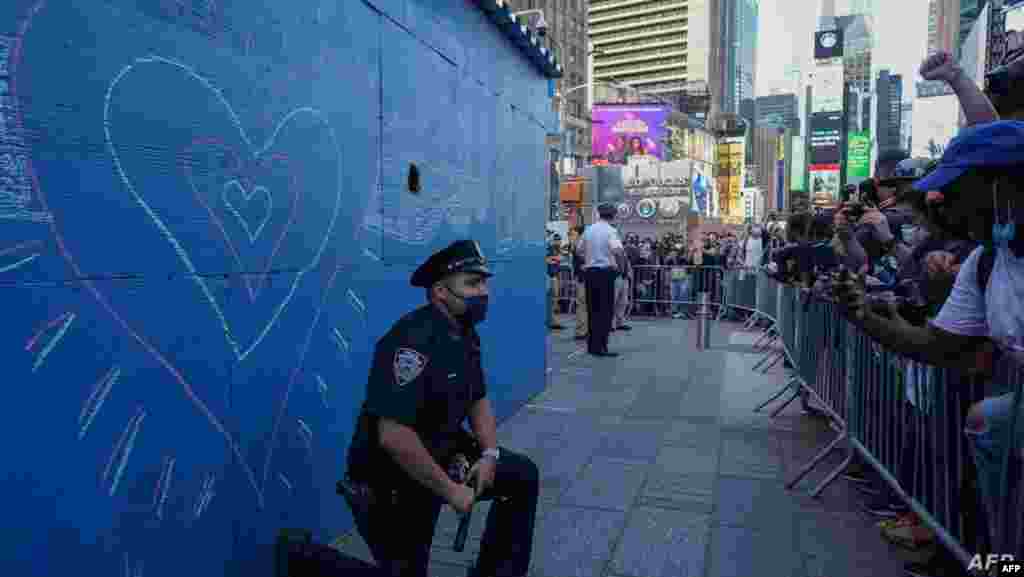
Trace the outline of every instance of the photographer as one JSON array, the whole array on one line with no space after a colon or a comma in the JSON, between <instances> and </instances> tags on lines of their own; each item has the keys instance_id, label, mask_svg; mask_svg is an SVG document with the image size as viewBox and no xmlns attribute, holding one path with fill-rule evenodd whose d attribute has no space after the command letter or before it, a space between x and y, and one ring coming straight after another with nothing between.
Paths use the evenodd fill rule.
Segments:
<instances>
[{"instance_id":1,"label":"photographer","mask_svg":"<svg viewBox=\"0 0 1024 577\"><path fill-rule=\"evenodd\" d=\"M843 264L849 269L855 271L867 271L885 285L892 286L899 262L909 257L913 240L914 218L913 209L904 197L913 182L924 175L929 163L925 160L907 158L904 151L891 151L881 156L877 165L877 172L880 176L876 182L868 181L861 187L860 201L845 204L835 215L834 224L836 232L835 245L838 253L843 256ZM903 158L893 165L895 158Z\"/></svg>"},{"instance_id":2,"label":"photographer","mask_svg":"<svg viewBox=\"0 0 1024 577\"><path fill-rule=\"evenodd\" d=\"M924 363L969 371L977 365L977 355L989 341L994 342L1000 354L1019 366L1024 360L1024 301L1018 293L1024 282L1024 235L1011 224L1024 218L1019 201L1024 164L1020 143L1024 141L1024 122L1004 121L970 127L962 132L947 148L938 170L914 186L919 191L941 190L949 223L963 226L973 239L986 245L974 251L959 269L952 292L935 319L925 327L912 327L899 313L895 306L875 307L868 305L862 280L855 275L837 284L836 296L847 306L851 317L885 347ZM1005 445L1014 403L1014 394L986 399L972 407L967 418L967 434L972 443L981 491L989 512L997 511L1001 480L1007 472L1002 470L1002 458L1010 448ZM1018 426L1013 446L1020 447L1022 426Z\"/></svg>"}]
</instances>

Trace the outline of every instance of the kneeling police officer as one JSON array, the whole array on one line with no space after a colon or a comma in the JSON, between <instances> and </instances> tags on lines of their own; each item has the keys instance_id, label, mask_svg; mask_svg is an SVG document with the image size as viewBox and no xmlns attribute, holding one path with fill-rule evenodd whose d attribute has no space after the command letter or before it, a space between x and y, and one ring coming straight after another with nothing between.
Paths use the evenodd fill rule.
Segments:
<instances>
[{"instance_id":1,"label":"kneeling police officer","mask_svg":"<svg viewBox=\"0 0 1024 577\"><path fill-rule=\"evenodd\" d=\"M486 395L487 389L481 363L480 340L474 326L486 317L488 301L487 279L492 275L477 242L458 241L432 256L412 274L411 285L426 289L427 304L405 315L377 342L366 395L348 455L348 475L338 486L354 514L355 523L383 574L391 576L426 577L437 517L444 502L463 515L470 511L475 501L493 499L478 558L469 575L483 577L523 577L529 569L539 484L538 467L527 457L497 447L495 418ZM466 456L473 465L466 485L453 480L450 472L457 456ZM472 434L462 427L468 416Z\"/></svg>"}]
</instances>

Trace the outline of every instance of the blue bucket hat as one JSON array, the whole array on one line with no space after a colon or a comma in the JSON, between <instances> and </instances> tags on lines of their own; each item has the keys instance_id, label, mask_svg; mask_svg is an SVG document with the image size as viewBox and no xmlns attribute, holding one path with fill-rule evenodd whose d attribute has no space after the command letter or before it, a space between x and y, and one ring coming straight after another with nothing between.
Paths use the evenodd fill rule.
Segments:
<instances>
[{"instance_id":1,"label":"blue bucket hat","mask_svg":"<svg viewBox=\"0 0 1024 577\"><path fill-rule=\"evenodd\" d=\"M940 190L961 177L966 172L972 168L1010 166L1024 163L1024 121L997 121L965 128L946 148L938 167L928 175L916 182L912 187L919 192Z\"/></svg>"}]
</instances>

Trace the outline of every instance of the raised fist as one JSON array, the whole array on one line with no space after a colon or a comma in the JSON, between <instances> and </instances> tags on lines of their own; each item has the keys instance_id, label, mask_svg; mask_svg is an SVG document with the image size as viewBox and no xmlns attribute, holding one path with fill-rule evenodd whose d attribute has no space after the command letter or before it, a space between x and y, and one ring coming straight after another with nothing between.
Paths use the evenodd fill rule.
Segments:
<instances>
[{"instance_id":1,"label":"raised fist","mask_svg":"<svg viewBox=\"0 0 1024 577\"><path fill-rule=\"evenodd\" d=\"M944 52L938 52L924 59L919 70L920 75L926 80L941 80L951 84L958 70L958 66L950 53Z\"/></svg>"}]
</instances>

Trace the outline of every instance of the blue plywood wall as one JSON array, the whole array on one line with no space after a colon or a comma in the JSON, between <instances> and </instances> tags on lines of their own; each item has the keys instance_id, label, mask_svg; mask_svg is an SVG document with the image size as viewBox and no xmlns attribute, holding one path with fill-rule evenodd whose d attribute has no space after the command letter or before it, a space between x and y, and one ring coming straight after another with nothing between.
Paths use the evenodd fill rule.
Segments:
<instances>
[{"instance_id":1,"label":"blue plywood wall","mask_svg":"<svg viewBox=\"0 0 1024 577\"><path fill-rule=\"evenodd\" d=\"M423 293L408 286L408 275L426 255L458 237L475 237L494 261L492 313L482 329L491 397L504 418L544 385L543 232L547 82L472 3L459 0L291 0L274 2L175 0L7 0L0 4L0 340L5 368L2 431L4 475L0 476L0 575L271 575L273 538L279 527L311 528L322 542L350 529L350 516L334 489L364 390L372 344L402 313L422 303ZM424 190L416 196L404 190L408 164L419 165Z\"/></svg>"}]
</instances>

